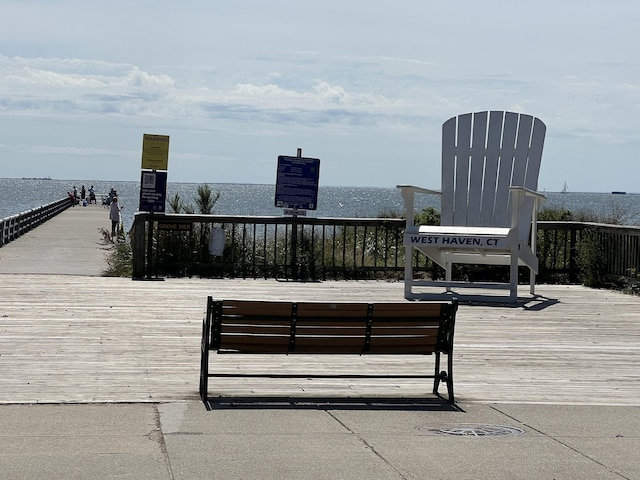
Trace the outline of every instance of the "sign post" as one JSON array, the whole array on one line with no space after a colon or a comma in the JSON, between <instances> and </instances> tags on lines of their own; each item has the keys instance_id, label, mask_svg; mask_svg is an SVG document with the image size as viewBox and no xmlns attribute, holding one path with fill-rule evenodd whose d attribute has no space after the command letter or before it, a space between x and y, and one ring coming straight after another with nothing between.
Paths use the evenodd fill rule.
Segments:
<instances>
[{"instance_id":1,"label":"sign post","mask_svg":"<svg viewBox=\"0 0 640 480\"><path fill-rule=\"evenodd\" d=\"M292 278L296 281L299 277L297 259L297 230L298 224L297 219L298 215L306 215L306 210L316 210L317 206L320 160L315 158L308 158L302 157L302 148L297 148L297 157L279 156L278 160L275 199L275 206L284 208L284 213L293 216L291 243L292 257Z\"/></svg>"},{"instance_id":2,"label":"sign post","mask_svg":"<svg viewBox=\"0 0 640 480\"><path fill-rule=\"evenodd\" d=\"M169 147L169 135L143 134L141 170L141 182L139 206L139 211L148 211L152 214L149 224L146 253L147 259L147 279L151 278L152 273L153 223L154 225L153 214L157 212L161 213L165 212Z\"/></svg>"}]
</instances>

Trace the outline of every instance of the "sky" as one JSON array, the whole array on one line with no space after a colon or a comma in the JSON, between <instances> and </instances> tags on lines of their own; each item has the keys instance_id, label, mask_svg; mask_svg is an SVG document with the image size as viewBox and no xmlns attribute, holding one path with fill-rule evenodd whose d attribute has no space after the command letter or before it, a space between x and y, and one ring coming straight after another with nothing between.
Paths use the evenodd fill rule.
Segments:
<instances>
[{"instance_id":1,"label":"sky","mask_svg":"<svg viewBox=\"0 0 640 480\"><path fill-rule=\"evenodd\" d=\"M89 0L0 0L0 177L49 177L64 179L140 180L143 133L170 135L169 182L246 183L275 184L278 155L301 155L320 159L320 185L393 187L404 183L439 189L442 123L452 116L471 111L508 110L535 115L546 124L547 130L538 190L560 191L566 181L570 191L640 191L640 61L637 50L640 3L635 0L461 0L454 2L423 0L224 0L135 0L100 2Z\"/></svg>"}]
</instances>

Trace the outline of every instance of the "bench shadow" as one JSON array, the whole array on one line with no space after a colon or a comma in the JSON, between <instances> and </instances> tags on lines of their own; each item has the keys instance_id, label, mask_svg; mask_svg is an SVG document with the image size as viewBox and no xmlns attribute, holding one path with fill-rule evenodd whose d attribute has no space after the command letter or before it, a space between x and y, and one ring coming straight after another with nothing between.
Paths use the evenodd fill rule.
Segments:
<instances>
[{"instance_id":1,"label":"bench shadow","mask_svg":"<svg viewBox=\"0 0 640 480\"><path fill-rule=\"evenodd\" d=\"M464 412L464 410L455 403L449 403L446 398L438 396L430 398L418 397L414 398L408 397L355 397L349 398L337 397L255 396L229 396L209 397L203 402L207 411L230 409L283 409L316 410L358 410L381 411L401 410L410 411L429 411Z\"/></svg>"}]
</instances>

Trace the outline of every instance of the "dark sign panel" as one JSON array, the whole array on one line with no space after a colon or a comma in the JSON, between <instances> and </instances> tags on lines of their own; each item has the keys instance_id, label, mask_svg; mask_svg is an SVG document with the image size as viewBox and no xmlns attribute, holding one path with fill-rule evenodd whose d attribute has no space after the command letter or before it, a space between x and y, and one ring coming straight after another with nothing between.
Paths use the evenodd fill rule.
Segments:
<instances>
[{"instance_id":1,"label":"dark sign panel","mask_svg":"<svg viewBox=\"0 0 640 480\"><path fill-rule=\"evenodd\" d=\"M142 171L141 178L141 184L139 210L147 212L158 212L163 213L165 209L167 178L167 171Z\"/></svg>"},{"instance_id":2,"label":"dark sign panel","mask_svg":"<svg viewBox=\"0 0 640 480\"><path fill-rule=\"evenodd\" d=\"M278 156L278 162L275 200L275 207L311 210L316 210L317 206L319 172L320 160L313 158Z\"/></svg>"},{"instance_id":3,"label":"dark sign panel","mask_svg":"<svg viewBox=\"0 0 640 480\"><path fill-rule=\"evenodd\" d=\"M188 232L192 232L192 223L172 221L163 220L158 222L158 231L169 231Z\"/></svg>"}]
</instances>

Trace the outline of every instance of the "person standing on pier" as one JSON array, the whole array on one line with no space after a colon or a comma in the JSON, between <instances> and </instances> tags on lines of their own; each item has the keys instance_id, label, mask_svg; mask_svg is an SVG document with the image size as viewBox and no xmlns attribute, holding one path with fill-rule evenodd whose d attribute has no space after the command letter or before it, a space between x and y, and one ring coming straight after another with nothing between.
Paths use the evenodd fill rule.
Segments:
<instances>
[{"instance_id":1,"label":"person standing on pier","mask_svg":"<svg viewBox=\"0 0 640 480\"><path fill-rule=\"evenodd\" d=\"M117 229L120 222L120 212L123 208L119 205L117 196L114 196L110 204L110 211L109 215L111 222L111 232L112 240L116 235Z\"/></svg>"}]
</instances>

